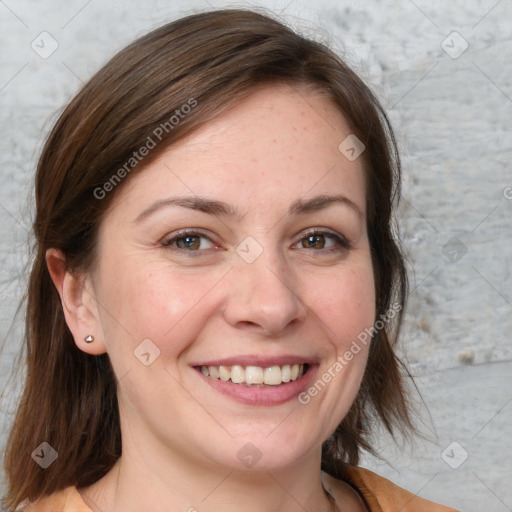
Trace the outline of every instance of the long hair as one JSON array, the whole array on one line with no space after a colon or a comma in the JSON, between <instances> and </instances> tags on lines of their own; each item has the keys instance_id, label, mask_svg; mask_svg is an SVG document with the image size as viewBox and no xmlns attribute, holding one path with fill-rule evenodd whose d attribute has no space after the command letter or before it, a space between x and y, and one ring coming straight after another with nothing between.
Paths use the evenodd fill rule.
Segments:
<instances>
[{"instance_id":1,"label":"long hair","mask_svg":"<svg viewBox=\"0 0 512 512\"><path fill-rule=\"evenodd\" d=\"M401 364L394 351L407 294L407 276L391 216L400 192L400 163L394 136L385 112L369 88L337 55L320 43L304 38L279 22L263 14L245 10L221 10L193 15L160 27L124 48L87 82L62 113L47 140L39 160L35 180L34 256L28 285L25 328L26 381L6 448L5 465L9 488L3 505L12 511L24 500L32 501L68 486L85 487L97 481L111 469L122 451L120 423L116 391L116 379L107 354L92 356L78 349L64 318L60 297L51 280L44 257L48 248L58 248L65 254L68 272L88 271L95 265L98 229L114 197L135 172L139 172L176 141L182 139L261 86L283 83L293 86L308 84L332 100L366 148L362 156L366 173L367 221L376 291L376 319L386 314L392 304L400 304L397 316L372 335L367 366L358 396L346 417L323 446L322 467L335 476L343 463L357 464L361 449L372 451L370 431L375 420L380 420L390 433L412 429ZM43 441L49 443L59 454L54 463L43 471L30 455ZM150 136L156 144L140 164L133 161L134 153L147 144ZM186 104L190 107L176 124L171 118L184 111ZM104 193L107 181L111 184L109 194Z\"/></svg>"}]
</instances>

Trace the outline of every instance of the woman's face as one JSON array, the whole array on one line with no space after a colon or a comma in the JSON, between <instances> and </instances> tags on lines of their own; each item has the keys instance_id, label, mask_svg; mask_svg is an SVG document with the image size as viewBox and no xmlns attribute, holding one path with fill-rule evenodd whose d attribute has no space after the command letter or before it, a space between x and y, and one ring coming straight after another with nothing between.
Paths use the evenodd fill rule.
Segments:
<instances>
[{"instance_id":1,"label":"woman's face","mask_svg":"<svg viewBox=\"0 0 512 512\"><path fill-rule=\"evenodd\" d=\"M158 159L129 178L100 227L99 256L91 281L98 306L94 336L105 345L117 377L123 439L123 455L131 453L151 461L163 456L211 467L274 469L300 461L319 460L320 446L347 413L356 396L367 360L367 346L354 350L353 340L374 322L374 282L365 219L365 182L362 159L348 160L338 148L351 132L344 118L328 100L306 88L277 86L261 89L161 155ZM352 350L351 361L343 355Z\"/></svg>"}]
</instances>

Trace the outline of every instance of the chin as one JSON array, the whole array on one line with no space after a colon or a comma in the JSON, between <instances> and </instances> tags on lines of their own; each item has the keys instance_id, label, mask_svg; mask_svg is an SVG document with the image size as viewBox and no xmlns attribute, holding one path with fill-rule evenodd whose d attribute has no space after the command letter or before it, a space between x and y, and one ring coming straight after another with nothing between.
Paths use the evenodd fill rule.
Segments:
<instances>
[{"instance_id":1,"label":"chin","mask_svg":"<svg viewBox=\"0 0 512 512\"><path fill-rule=\"evenodd\" d=\"M236 471L250 471L254 472L265 471L277 471L289 468L312 456L318 450L319 459L321 452L321 442L313 445L310 435L307 439L296 435L291 435L289 431L280 434L276 433L260 432L256 433L239 434L227 443L219 444L215 447L211 444L202 452L206 455L211 452L211 460L215 460L218 464Z\"/></svg>"}]
</instances>

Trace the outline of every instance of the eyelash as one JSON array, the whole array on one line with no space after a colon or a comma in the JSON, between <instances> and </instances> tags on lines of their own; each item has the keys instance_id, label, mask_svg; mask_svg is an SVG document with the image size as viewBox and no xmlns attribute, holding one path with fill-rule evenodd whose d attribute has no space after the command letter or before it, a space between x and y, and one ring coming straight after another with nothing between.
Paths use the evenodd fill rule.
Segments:
<instances>
[{"instance_id":1,"label":"eyelash","mask_svg":"<svg viewBox=\"0 0 512 512\"><path fill-rule=\"evenodd\" d=\"M325 249L311 249L314 251L327 253L339 251L346 251L352 249L352 243L343 236L329 231L318 229L312 229L301 233L301 238L293 244L295 245L312 236L323 236L327 239L331 239L335 242L335 246ZM202 232L194 230L188 230L184 229L177 232L169 238L160 243L162 247L187 253L195 256L207 249L190 250L172 246L179 240L188 237L199 237L204 238L213 244L214 248L218 248L218 244Z\"/></svg>"}]
</instances>

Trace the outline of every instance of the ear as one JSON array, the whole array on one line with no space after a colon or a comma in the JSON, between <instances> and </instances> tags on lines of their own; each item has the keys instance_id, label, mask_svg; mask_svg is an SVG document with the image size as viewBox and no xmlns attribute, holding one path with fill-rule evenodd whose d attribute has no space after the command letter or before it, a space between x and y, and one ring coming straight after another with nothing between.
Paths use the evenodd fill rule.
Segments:
<instances>
[{"instance_id":1,"label":"ear","mask_svg":"<svg viewBox=\"0 0 512 512\"><path fill-rule=\"evenodd\" d=\"M52 280L59 294L61 301L66 322L74 338L76 344L79 349L92 355L98 355L106 352L96 298L92 280L87 276L78 276L70 273L67 269L65 256L60 250L52 248L46 251L46 262ZM85 342L85 337L92 334L94 341L90 343Z\"/></svg>"}]
</instances>

